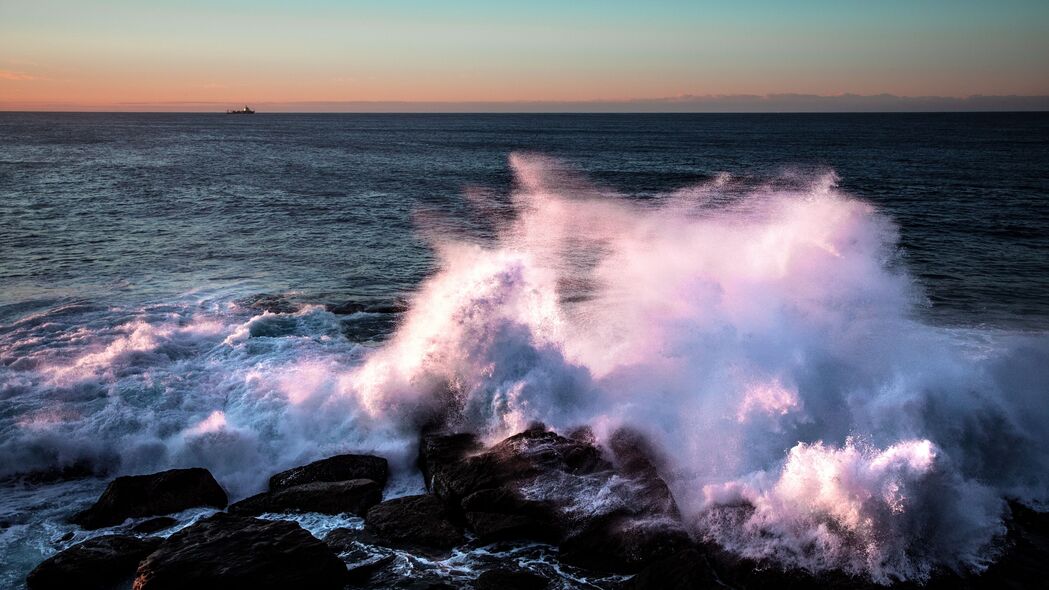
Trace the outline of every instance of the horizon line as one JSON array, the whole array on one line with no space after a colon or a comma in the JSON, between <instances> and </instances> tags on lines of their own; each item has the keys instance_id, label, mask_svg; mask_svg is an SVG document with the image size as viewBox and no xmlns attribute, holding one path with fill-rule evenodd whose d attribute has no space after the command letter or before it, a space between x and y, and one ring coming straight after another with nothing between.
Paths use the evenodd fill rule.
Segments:
<instances>
[{"instance_id":1,"label":"horizon line","mask_svg":"<svg viewBox=\"0 0 1049 590\"><path fill-rule=\"evenodd\" d=\"M487 101L336 100L260 101L190 101L60 102L0 101L0 112L224 112L228 107L249 104L272 113L619 113L743 113L892 112L1026 112L1049 111L1049 95L971 95L963 97L935 96L901 96L884 93L875 95L843 94L831 95L781 93L775 94L690 95L686 94L671 97L623 99Z\"/></svg>"}]
</instances>

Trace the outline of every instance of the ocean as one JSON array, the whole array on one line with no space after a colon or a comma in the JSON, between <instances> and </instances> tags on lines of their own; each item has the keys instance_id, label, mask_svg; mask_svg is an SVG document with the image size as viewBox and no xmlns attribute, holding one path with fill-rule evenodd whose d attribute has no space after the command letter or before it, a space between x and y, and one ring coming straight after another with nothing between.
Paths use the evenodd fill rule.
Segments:
<instances>
[{"instance_id":1,"label":"ocean","mask_svg":"<svg viewBox=\"0 0 1049 590\"><path fill-rule=\"evenodd\" d=\"M207 466L235 500L262 490L270 473L340 452L372 452L389 458L395 475L387 496L423 488L414 464L419 414L453 391L461 426L496 440L538 419L558 430L589 423L600 436L619 423L646 431L669 455L668 482L698 535L748 556L814 569L840 568L879 580L920 579L939 566L979 569L1001 533L1004 497L1042 506L1049 496L1049 123L1048 113L862 114L262 114L232 117L219 114L0 113L0 556L0 587L17 587L36 562L86 535L63 520L92 501L112 476L187 466ZM957 527L940 538L918 530L910 515L934 512ZM717 509L744 500L757 508L752 522L725 527ZM306 515L302 522L319 534L345 520ZM850 531L839 538L821 528L829 520ZM810 547L816 529L834 537ZM824 479L827 468L856 476Z\"/></svg>"}]
</instances>

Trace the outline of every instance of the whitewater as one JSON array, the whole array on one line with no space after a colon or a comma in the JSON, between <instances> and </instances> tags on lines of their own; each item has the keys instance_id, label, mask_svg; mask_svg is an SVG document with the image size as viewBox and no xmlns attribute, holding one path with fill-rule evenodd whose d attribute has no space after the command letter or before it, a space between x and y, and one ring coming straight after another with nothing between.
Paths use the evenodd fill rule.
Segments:
<instances>
[{"instance_id":1,"label":"whitewater","mask_svg":"<svg viewBox=\"0 0 1049 590\"><path fill-rule=\"evenodd\" d=\"M872 205L839 189L832 170L784 182L726 175L652 199L634 199L593 182L565 161L519 152L510 158L514 181L509 210L480 193L470 203L495 228L489 241L441 231L440 219L420 215L416 223L438 258L437 270L418 287L389 337L361 342L345 338L341 319L319 304L266 312L244 304L237 289L191 291L176 299L131 306L73 302L0 325L0 478L46 477L62 470L108 476L194 466L208 467L234 500L261 491L271 473L343 451L373 453L391 460L394 496L423 489L415 464L419 431L437 422L496 441L538 420L561 433L588 424L601 442L623 425L644 433L663 454L663 473L693 534L744 556L813 571L841 570L883 582L926 579L937 570L980 571L996 558L1009 498L1040 508L1049 500L1049 338L1042 332L936 325L923 314L929 304L921 284L909 273L895 222ZM62 519L95 498L106 479L89 478L48 484L11 483L0 508L0 552L29 564L50 553L52 542L74 528ZM368 321L373 312L359 311L349 321Z\"/></svg>"}]
</instances>

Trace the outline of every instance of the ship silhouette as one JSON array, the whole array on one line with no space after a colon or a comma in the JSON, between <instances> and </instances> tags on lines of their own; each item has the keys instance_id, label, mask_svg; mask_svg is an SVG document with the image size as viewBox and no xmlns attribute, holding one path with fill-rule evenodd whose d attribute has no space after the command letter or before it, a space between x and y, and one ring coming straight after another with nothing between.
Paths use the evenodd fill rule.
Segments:
<instances>
[{"instance_id":1,"label":"ship silhouette","mask_svg":"<svg viewBox=\"0 0 1049 590\"><path fill-rule=\"evenodd\" d=\"M255 111L246 105L242 108L244 109L228 110L227 109L226 114L255 114Z\"/></svg>"}]
</instances>

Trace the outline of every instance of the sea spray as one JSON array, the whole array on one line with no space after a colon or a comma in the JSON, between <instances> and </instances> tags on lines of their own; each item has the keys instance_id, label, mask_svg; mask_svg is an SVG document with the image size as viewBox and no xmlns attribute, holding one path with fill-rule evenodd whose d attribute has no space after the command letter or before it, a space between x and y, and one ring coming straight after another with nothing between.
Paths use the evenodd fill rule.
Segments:
<instances>
[{"instance_id":1,"label":"sea spray","mask_svg":"<svg viewBox=\"0 0 1049 590\"><path fill-rule=\"evenodd\" d=\"M394 494L420 487L413 458L419 429L437 420L496 440L538 420L562 431L589 424L602 442L623 424L645 434L664 454L663 472L694 534L746 556L813 570L842 569L884 581L926 578L935 568L978 569L985 565L1003 528L1005 496L1034 503L1047 500L1049 347L1045 335L939 327L923 320L924 296L901 258L895 224L867 203L839 192L833 173L756 182L727 175L653 199L632 199L591 183L564 163L530 154L510 159L517 179L512 209L477 202L479 211L496 211L493 240L468 240L428 230L440 267L416 292L409 310L385 344L365 347L344 338L338 319L318 305L276 314L230 304L228 298L195 297L138 308L74 306L26 318L4 328L0 388L5 405L1 447L3 476L85 463L100 472L135 473L181 466L207 466L236 499L260 490L272 472L346 450L384 454L397 475Z\"/></svg>"},{"instance_id":2,"label":"sea spray","mask_svg":"<svg viewBox=\"0 0 1049 590\"><path fill-rule=\"evenodd\" d=\"M1037 503L1046 495L1047 405L1037 402L1045 382L1031 377L1023 384L995 369L1023 349L1026 356L1046 358L1045 337L940 328L922 322L923 295L900 261L895 225L868 204L837 191L832 173L791 188L733 186L726 177L649 205L620 198L543 157L515 156L517 218L503 226L494 246L437 242L442 270L420 289L412 311L385 349L373 353L353 375L348 395L364 395L370 409L398 413L423 401L452 404L455 425L501 438L535 419L565 429L585 422L605 436L622 423L638 428L660 443L670 459L666 476L698 534L746 556L813 570L840 569L882 581L926 578L937 568L978 570L985 566L1002 531L1005 495Z\"/></svg>"}]
</instances>

